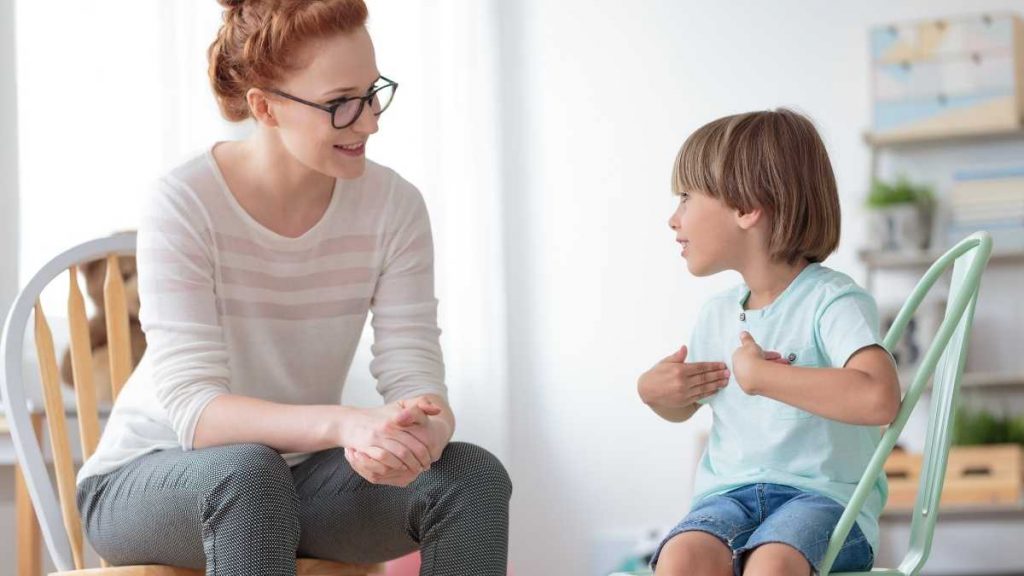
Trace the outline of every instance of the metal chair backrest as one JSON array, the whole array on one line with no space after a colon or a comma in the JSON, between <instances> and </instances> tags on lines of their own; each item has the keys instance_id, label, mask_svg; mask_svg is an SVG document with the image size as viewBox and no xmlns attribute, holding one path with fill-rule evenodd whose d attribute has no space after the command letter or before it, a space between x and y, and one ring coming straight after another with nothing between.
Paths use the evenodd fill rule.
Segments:
<instances>
[{"instance_id":1,"label":"metal chair backrest","mask_svg":"<svg viewBox=\"0 0 1024 576\"><path fill-rule=\"evenodd\" d=\"M114 400L132 371L132 354L130 342L128 309L119 258L135 255L136 233L124 233L83 243L60 254L44 265L31 279L12 304L4 327L0 350L4 365L0 378L0 391L6 407L13 442L49 553L59 571L84 568L83 534L76 504L75 470L52 334L40 301L41 292L59 275L68 272L69 284L67 308L77 416L83 461L94 452L100 437L99 415L93 374L92 351L84 301L77 281L79 266L98 259L105 259L107 264L104 299L112 391ZM25 332L33 311L35 343L57 486L54 491L39 440L31 422L23 373Z\"/></svg>"},{"instance_id":2,"label":"metal chair backrest","mask_svg":"<svg viewBox=\"0 0 1024 576\"><path fill-rule=\"evenodd\" d=\"M827 576L862 506L883 470L883 466L927 384L933 378L929 421L919 487L912 517L909 549L898 569L905 575L917 575L923 567L930 552L947 463L954 415L967 352L967 347L982 275L992 252L992 240L988 233L978 232L964 239L936 260L923 276L899 312L883 343L888 350L893 350L903 334L905 328L933 285L952 266L953 270L944 318L904 397L897 417L885 432L839 523L833 532L820 574Z\"/></svg>"}]
</instances>

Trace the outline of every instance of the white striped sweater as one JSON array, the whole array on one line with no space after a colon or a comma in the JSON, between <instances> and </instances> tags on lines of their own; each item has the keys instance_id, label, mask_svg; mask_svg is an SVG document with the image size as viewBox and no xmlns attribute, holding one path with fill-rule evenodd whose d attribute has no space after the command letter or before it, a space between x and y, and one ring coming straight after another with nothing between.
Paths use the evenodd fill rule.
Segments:
<instances>
[{"instance_id":1,"label":"white striped sweater","mask_svg":"<svg viewBox=\"0 0 1024 576\"><path fill-rule=\"evenodd\" d=\"M216 164L210 149L163 176L143 203L137 253L141 307L140 318L149 348L119 396L95 454L82 467L77 480L111 471L148 452L171 448L192 449L193 433L203 408L216 396L228 392L288 404L339 404L343 385L369 312L375 334L370 369L385 402L428 393L446 395L434 291L432 235L425 205L417 189L390 169L368 161L364 175L355 180L337 180L330 203L319 223L297 239L278 235L256 222L234 198ZM286 458L293 466L307 455L289 453Z\"/></svg>"}]
</instances>

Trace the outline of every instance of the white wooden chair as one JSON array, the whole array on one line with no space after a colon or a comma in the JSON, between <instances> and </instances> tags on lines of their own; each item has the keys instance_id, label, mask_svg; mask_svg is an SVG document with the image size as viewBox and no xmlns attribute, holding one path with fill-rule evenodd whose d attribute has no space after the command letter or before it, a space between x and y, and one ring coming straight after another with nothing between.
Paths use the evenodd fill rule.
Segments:
<instances>
[{"instance_id":1,"label":"white wooden chair","mask_svg":"<svg viewBox=\"0 0 1024 576\"><path fill-rule=\"evenodd\" d=\"M69 272L68 313L77 416L83 462L94 452L101 434L93 374L91 347L84 302L77 280L78 266L106 257L107 269L104 288L112 393L114 400L132 371L127 306L118 258L135 253L136 237L134 233L124 233L83 243L56 256L39 270L20 293L10 309L0 343L0 358L3 362L0 385L17 457L22 469L48 552L60 576L201 576L201 571L164 566L108 566L104 561L101 568L85 569L84 539L76 503L75 470L52 335L39 299L44 288L65 271ZM26 383L23 377L23 347L29 316L33 311L36 350L57 487L55 492L27 405ZM365 576L384 573L384 565L356 565L313 559L297 559L298 574L308 576Z\"/></svg>"}]
</instances>

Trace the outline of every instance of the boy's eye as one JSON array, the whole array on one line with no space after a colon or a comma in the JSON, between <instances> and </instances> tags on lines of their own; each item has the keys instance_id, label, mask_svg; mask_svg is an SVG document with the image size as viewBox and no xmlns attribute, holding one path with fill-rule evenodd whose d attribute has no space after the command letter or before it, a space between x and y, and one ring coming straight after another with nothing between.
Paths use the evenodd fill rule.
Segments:
<instances>
[{"instance_id":1,"label":"boy's eye","mask_svg":"<svg viewBox=\"0 0 1024 576\"><path fill-rule=\"evenodd\" d=\"M685 193L681 193L680 196L680 201L681 203L685 203L688 199L689 198L689 194Z\"/></svg>"}]
</instances>

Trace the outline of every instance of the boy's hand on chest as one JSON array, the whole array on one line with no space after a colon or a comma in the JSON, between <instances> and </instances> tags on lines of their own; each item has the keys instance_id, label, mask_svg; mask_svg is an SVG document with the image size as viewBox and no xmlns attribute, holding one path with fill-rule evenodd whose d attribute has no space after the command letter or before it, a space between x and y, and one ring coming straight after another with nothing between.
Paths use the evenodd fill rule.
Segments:
<instances>
[{"instance_id":1,"label":"boy's hand on chest","mask_svg":"<svg viewBox=\"0 0 1024 576\"><path fill-rule=\"evenodd\" d=\"M773 362L788 365L789 361L778 352L772 351L765 352L761 347L747 331L742 331L740 335L740 346L733 352L732 361L732 372L742 390L749 395L759 395L758 367L767 362Z\"/></svg>"}]
</instances>

